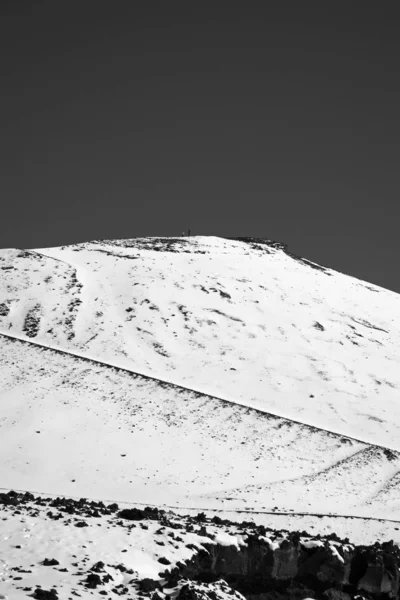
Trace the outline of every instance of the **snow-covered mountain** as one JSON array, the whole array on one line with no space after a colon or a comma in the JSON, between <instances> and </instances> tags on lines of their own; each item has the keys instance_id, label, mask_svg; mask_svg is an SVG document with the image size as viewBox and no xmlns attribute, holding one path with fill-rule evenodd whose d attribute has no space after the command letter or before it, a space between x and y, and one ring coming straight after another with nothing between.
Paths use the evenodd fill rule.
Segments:
<instances>
[{"instance_id":1,"label":"snow-covered mountain","mask_svg":"<svg viewBox=\"0 0 400 600\"><path fill-rule=\"evenodd\" d=\"M4 250L0 252L0 454L3 488L184 507L263 511L274 513L314 513L399 519L400 443L400 371L399 332L400 295L293 256L282 244L260 240L195 237L101 241L41 250Z\"/></svg>"},{"instance_id":2,"label":"snow-covered mountain","mask_svg":"<svg viewBox=\"0 0 400 600\"><path fill-rule=\"evenodd\" d=\"M360 435L372 442L399 447L397 430L400 383L399 323L400 295L307 262L294 259L278 244L265 244L210 238L171 238L99 242L35 251L1 251L0 310L1 331L79 353L228 399L349 435Z\"/></svg>"}]
</instances>

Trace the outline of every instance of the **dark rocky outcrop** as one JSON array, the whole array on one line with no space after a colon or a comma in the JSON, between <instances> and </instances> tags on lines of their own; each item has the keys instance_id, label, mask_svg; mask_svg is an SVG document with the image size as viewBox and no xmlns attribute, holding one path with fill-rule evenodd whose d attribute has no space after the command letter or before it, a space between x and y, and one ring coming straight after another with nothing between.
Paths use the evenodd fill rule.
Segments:
<instances>
[{"instance_id":1,"label":"dark rocky outcrop","mask_svg":"<svg viewBox=\"0 0 400 600\"><path fill-rule=\"evenodd\" d=\"M0 317L3 317L8 315L10 311L10 310L6 303L0 303Z\"/></svg>"},{"instance_id":2,"label":"dark rocky outcrop","mask_svg":"<svg viewBox=\"0 0 400 600\"><path fill-rule=\"evenodd\" d=\"M119 517L124 519L136 521L148 519L158 519L160 515L158 509L150 507L146 507L145 509L129 508L121 510L118 514Z\"/></svg>"},{"instance_id":3,"label":"dark rocky outcrop","mask_svg":"<svg viewBox=\"0 0 400 600\"><path fill-rule=\"evenodd\" d=\"M40 588L36 588L36 589L33 594L33 597L37 600L58 600L58 595L56 589L46 590Z\"/></svg>"},{"instance_id":4,"label":"dark rocky outcrop","mask_svg":"<svg viewBox=\"0 0 400 600\"><path fill-rule=\"evenodd\" d=\"M98 586L102 584L102 579L98 574L94 573L89 573L85 582L85 587L89 589L94 589L98 587Z\"/></svg>"},{"instance_id":5,"label":"dark rocky outcrop","mask_svg":"<svg viewBox=\"0 0 400 600\"><path fill-rule=\"evenodd\" d=\"M220 545L207 541L179 571L179 577L206 583L214 582L222 577L230 586L252 600L257 596L258 600L279 600L279 598L299 598L312 597L333 600L345 600L358 594L371 598L397 598L399 593L400 550L393 543L377 544L371 547L353 546L328 540L305 540L298 535L286 536L273 542L269 539L252 533L240 547L236 545ZM170 575L177 579L176 570Z\"/></svg>"},{"instance_id":6,"label":"dark rocky outcrop","mask_svg":"<svg viewBox=\"0 0 400 600\"><path fill-rule=\"evenodd\" d=\"M55 558L51 559L45 558L43 562L42 563L43 566L55 566L60 564L58 560L54 559Z\"/></svg>"},{"instance_id":7,"label":"dark rocky outcrop","mask_svg":"<svg viewBox=\"0 0 400 600\"><path fill-rule=\"evenodd\" d=\"M105 565L103 561L98 561L92 566L90 570L93 572L97 573L105 571L104 570Z\"/></svg>"},{"instance_id":8,"label":"dark rocky outcrop","mask_svg":"<svg viewBox=\"0 0 400 600\"><path fill-rule=\"evenodd\" d=\"M12 490L6 493L0 493L0 505L11 506L18 506L21 504L26 504L29 502L33 502L35 499L34 495L28 492L22 493L18 493Z\"/></svg>"},{"instance_id":9,"label":"dark rocky outcrop","mask_svg":"<svg viewBox=\"0 0 400 600\"><path fill-rule=\"evenodd\" d=\"M139 587L140 591L145 593L147 592L151 592L157 590L161 590L162 587L159 582L153 579L149 578L143 578L139 583Z\"/></svg>"},{"instance_id":10,"label":"dark rocky outcrop","mask_svg":"<svg viewBox=\"0 0 400 600\"><path fill-rule=\"evenodd\" d=\"M369 546L355 546L333 534L327 535L311 535L305 531L278 531L247 521L238 524L216 516L210 519L203 513L181 517L153 507L120 509L118 505L81 499L35 497L32 493L11 492L0 494L0 504L6 512L35 514L40 506L49 519L64 518L65 524L73 526L98 515L108 515L113 527L153 529L156 543L159 535L164 534L168 543L184 543L186 555L191 551L191 558L183 562L158 555L160 570L158 579L138 579L137 575L127 582L136 586L141 595L157 600L174 590L180 600L221 600L231 598L253 600L303 600L310 597L319 600L397 600L400 596L400 548L392 542L379 543ZM104 562L98 560L88 571L82 585L89 589L95 589L114 580L106 571ZM32 597L47 600L57 599L57 591L53 589L48 591L37 588ZM123 564L107 565L123 573L135 575L134 571ZM58 560L46 558L41 565L57 566ZM113 588L120 595L125 595L125 582ZM103 588L95 593L104 595L108 592ZM69 515L77 515L79 519L72 519ZM146 521L138 524L131 521ZM55 515L49 508L56 509ZM185 537L187 533L195 535Z\"/></svg>"}]
</instances>

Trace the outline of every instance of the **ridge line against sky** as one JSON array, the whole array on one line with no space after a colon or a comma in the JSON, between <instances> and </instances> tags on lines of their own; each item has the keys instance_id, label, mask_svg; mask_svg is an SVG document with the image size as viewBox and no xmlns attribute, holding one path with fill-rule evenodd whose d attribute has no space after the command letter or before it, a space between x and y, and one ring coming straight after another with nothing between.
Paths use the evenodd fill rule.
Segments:
<instances>
[{"instance_id":1,"label":"ridge line against sky","mask_svg":"<svg viewBox=\"0 0 400 600\"><path fill-rule=\"evenodd\" d=\"M122 2L116 6L102 0L73 3L2 1L0 8L0 67L3 75L0 99L0 186L1 202L0 247L50 247L90 240L152 236L177 236L190 229L195 235L248 236L279 240L288 245L290 251L318 263L400 293L398 270L399 241L398 230L400 182L397 157L400 135L399 20L396 2L322 3L311 0L275 4L231 2L228 7L206 1L200 5Z\"/></svg>"},{"instance_id":2,"label":"ridge line against sky","mask_svg":"<svg viewBox=\"0 0 400 600\"><path fill-rule=\"evenodd\" d=\"M300 255L294 252L293 249L283 242L266 238L254 238L255 244L257 239L262 245L265 241L280 245L283 252L295 260L305 261L311 263L311 266L316 265L312 268L330 269L336 272L353 278L365 283L371 283L383 289L389 289L371 281L369 282L365 280L353 273L347 272L336 267L330 266ZM129 240L140 239L184 239L202 237L201 235L197 236L192 234L188 235L188 232L184 232L179 236L137 236L134 238L120 238L123 239ZM238 241L246 239L250 239L250 237L242 236L227 237L223 236L214 235L212 236L203 236L206 237L216 237L222 240L233 241ZM90 244L98 242L117 241L104 239L102 240L84 240L69 244L64 244L63 246L83 245L88 243ZM36 252L40 254L42 249L50 249L51 246L40 248L25 248L23 249L32 252ZM388 290L396 293L396 290L392 290Z\"/></svg>"}]
</instances>

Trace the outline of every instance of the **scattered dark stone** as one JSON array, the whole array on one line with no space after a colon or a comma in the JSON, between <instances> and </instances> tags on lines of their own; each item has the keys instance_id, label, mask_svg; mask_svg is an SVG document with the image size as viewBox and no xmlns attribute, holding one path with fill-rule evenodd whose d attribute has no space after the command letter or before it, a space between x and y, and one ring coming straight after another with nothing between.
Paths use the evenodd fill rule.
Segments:
<instances>
[{"instance_id":1,"label":"scattered dark stone","mask_svg":"<svg viewBox=\"0 0 400 600\"><path fill-rule=\"evenodd\" d=\"M84 521L79 521L75 523L75 527L81 528L86 527L88 527L88 524Z\"/></svg>"},{"instance_id":2,"label":"scattered dark stone","mask_svg":"<svg viewBox=\"0 0 400 600\"><path fill-rule=\"evenodd\" d=\"M156 508L151 507L147 507L144 509L140 509L135 507L133 508L125 509L121 510L118 514L119 517L122 518L135 521L149 519L158 519L160 515L160 511Z\"/></svg>"},{"instance_id":3,"label":"scattered dark stone","mask_svg":"<svg viewBox=\"0 0 400 600\"><path fill-rule=\"evenodd\" d=\"M7 493L0 493L0 504L12 506L18 506L20 502L20 500L19 496L16 492L12 491L11 491Z\"/></svg>"},{"instance_id":4,"label":"scattered dark stone","mask_svg":"<svg viewBox=\"0 0 400 600\"><path fill-rule=\"evenodd\" d=\"M129 520L136 520L134 521L146 519L146 514L144 510L136 508L131 508L129 509L124 509L119 512L118 515L121 518Z\"/></svg>"},{"instance_id":5,"label":"scattered dark stone","mask_svg":"<svg viewBox=\"0 0 400 600\"><path fill-rule=\"evenodd\" d=\"M60 564L58 560L54 559L55 558L49 559L45 558L43 562L41 564L44 566L53 566L58 565Z\"/></svg>"},{"instance_id":6,"label":"scattered dark stone","mask_svg":"<svg viewBox=\"0 0 400 600\"><path fill-rule=\"evenodd\" d=\"M204 536L208 536L205 526L206 522L216 525L234 525L245 534L246 550L242 551L233 546L222 546L203 538L202 548L190 543L186 546L193 551L192 558L185 563L179 562L158 575L166 581L165 587L175 587L183 579L195 579L206 582L214 582L222 577L229 582L224 592L234 594L236 589L251 600L258 600L252 596L262 594L262 600L284 600L289 597L293 600L309 597L324 600L349 600L359 594L367 600L384 599L382 594L392 598L399 598L400 549L392 541L366 546L352 546L347 538L342 540L334 533L327 535L311 535L307 532L281 530L277 531L246 521L240 524L234 523L216 516L209 520L203 512L192 518L187 515L179 520L155 507L123 509L113 521L114 526L121 523L130 530L135 524L127 524L117 518L140 521L140 527L147 528L143 520L156 519L161 527L155 533L167 533L170 539L183 544L186 540L174 535L173 529L185 529ZM102 503L82 498L78 501L66 498L36 498L31 494L12 491L0 494L0 505L11 506L11 514L21 513L21 510L33 510L29 503L42 507L51 507L63 511L56 514L50 510L46 513L49 519L57 519L68 513L88 517L116 512L119 506L113 503L107 507ZM88 577L82 585L93 589L113 579L108 573L104 573L104 564L100 561L92 566L91 573L80 571L74 575ZM142 595L162 596L156 592L163 589L158 580L149 579L138 582L132 578ZM221 598L219 584L206 583L207 597L213 600ZM40 596L35 593L33 597L48 600L57 599L59 593L54 589L48 591L38 588ZM308 547L301 542L304 536L323 543L319 546ZM270 538L280 544L274 551L263 538L268 534ZM114 588L119 595L125 595L128 589L122 583ZM42 564L46 566L59 565L58 560L46 558ZM133 570L127 571L123 564L113 568L134 575ZM79 527L88 526L85 521L81 520L72 524ZM158 562L170 566L170 561L162 556ZM383 451L388 460L393 460L392 451ZM335 542L337 553L333 553L330 542ZM191 586L204 598L204 590L197 589ZM170 527L172 531L166 532L164 527ZM21 575L22 569L14 568ZM57 569L64 572L68 569Z\"/></svg>"},{"instance_id":7,"label":"scattered dark stone","mask_svg":"<svg viewBox=\"0 0 400 600\"><path fill-rule=\"evenodd\" d=\"M396 453L389 449L385 448L383 451L387 459L390 461L397 460L395 459L399 456Z\"/></svg>"},{"instance_id":8,"label":"scattered dark stone","mask_svg":"<svg viewBox=\"0 0 400 600\"><path fill-rule=\"evenodd\" d=\"M196 592L189 584L185 584L181 589L178 596L178 600L199 600L199 596Z\"/></svg>"},{"instance_id":9,"label":"scattered dark stone","mask_svg":"<svg viewBox=\"0 0 400 600\"><path fill-rule=\"evenodd\" d=\"M158 560L159 563L164 565L168 565L172 563L165 557L160 557Z\"/></svg>"},{"instance_id":10,"label":"scattered dark stone","mask_svg":"<svg viewBox=\"0 0 400 600\"><path fill-rule=\"evenodd\" d=\"M151 592L157 590L161 590L161 586L159 582L150 578L143 578L139 583L139 588L142 593Z\"/></svg>"},{"instance_id":11,"label":"scattered dark stone","mask_svg":"<svg viewBox=\"0 0 400 600\"><path fill-rule=\"evenodd\" d=\"M34 592L33 597L37 600L58 600L58 595L56 590L52 589L48 591L40 588L36 588Z\"/></svg>"},{"instance_id":12,"label":"scattered dark stone","mask_svg":"<svg viewBox=\"0 0 400 600\"><path fill-rule=\"evenodd\" d=\"M206 520L206 516L204 512L200 512L194 517L195 521L200 522L205 522Z\"/></svg>"},{"instance_id":13,"label":"scattered dark stone","mask_svg":"<svg viewBox=\"0 0 400 600\"><path fill-rule=\"evenodd\" d=\"M0 317L7 316L9 313L9 308L5 303L1 303L0 306ZM3 267L2 267L3 269L5 268Z\"/></svg>"},{"instance_id":14,"label":"scattered dark stone","mask_svg":"<svg viewBox=\"0 0 400 600\"><path fill-rule=\"evenodd\" d=\"M101 561L99 561L93 565L90 570L97 573L104 571L105 564Z\"/></svg>"},{"instance_id":15,"label":"scattered dark stone","mask_svg":"<svg viewBox=\"0 0 400 600\"><path fill-rule=\"evenodd\" d=\"M94 573L89 573L85 582L85 587L89 589L94 589L98 586L102 584L102 580L100 576L98 574Z\"/></svg>"}]
</instances>

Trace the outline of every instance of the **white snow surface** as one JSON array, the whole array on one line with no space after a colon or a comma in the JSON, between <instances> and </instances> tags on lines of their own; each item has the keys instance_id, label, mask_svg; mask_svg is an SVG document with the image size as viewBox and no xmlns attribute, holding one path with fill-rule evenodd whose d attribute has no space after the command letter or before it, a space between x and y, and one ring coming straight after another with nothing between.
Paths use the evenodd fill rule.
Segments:
<instances>
[{"instance_id":1,"label":"white snow surface","mask_svg":"<svg viewBox=\"0 0 400 600\"><path fill-rule=\"evenodd\" d=\"M101 241L34 251L0 250L0 334L0 417L0 452L2 487L43 493L211 510L277 513L264 516L269 519L313 519L316 514L400 519L400 435L400 370L399 333L400 295L288 255L280 246L204 237ZM354 530L364 521L352 521Z\"/></svg>"},{"instance_id":2,"label":"white snow surface","mask_svg":"<svg viewBox=\"0 0 400 600\"><path fill-rule=\"evenodd\" d=\"M1 251L0 299L10 311L0 318L0 331L22 334L28 314L36 316L38 328L34 339L43 343L82 352L91 356L179 384L338 432L396 448L400 445L398 432L400 376L399 327L400 295L327 269L314 268L287 255L282 249L210 237L95 242L36 251Z\"/></svg>"}]
</instances>

